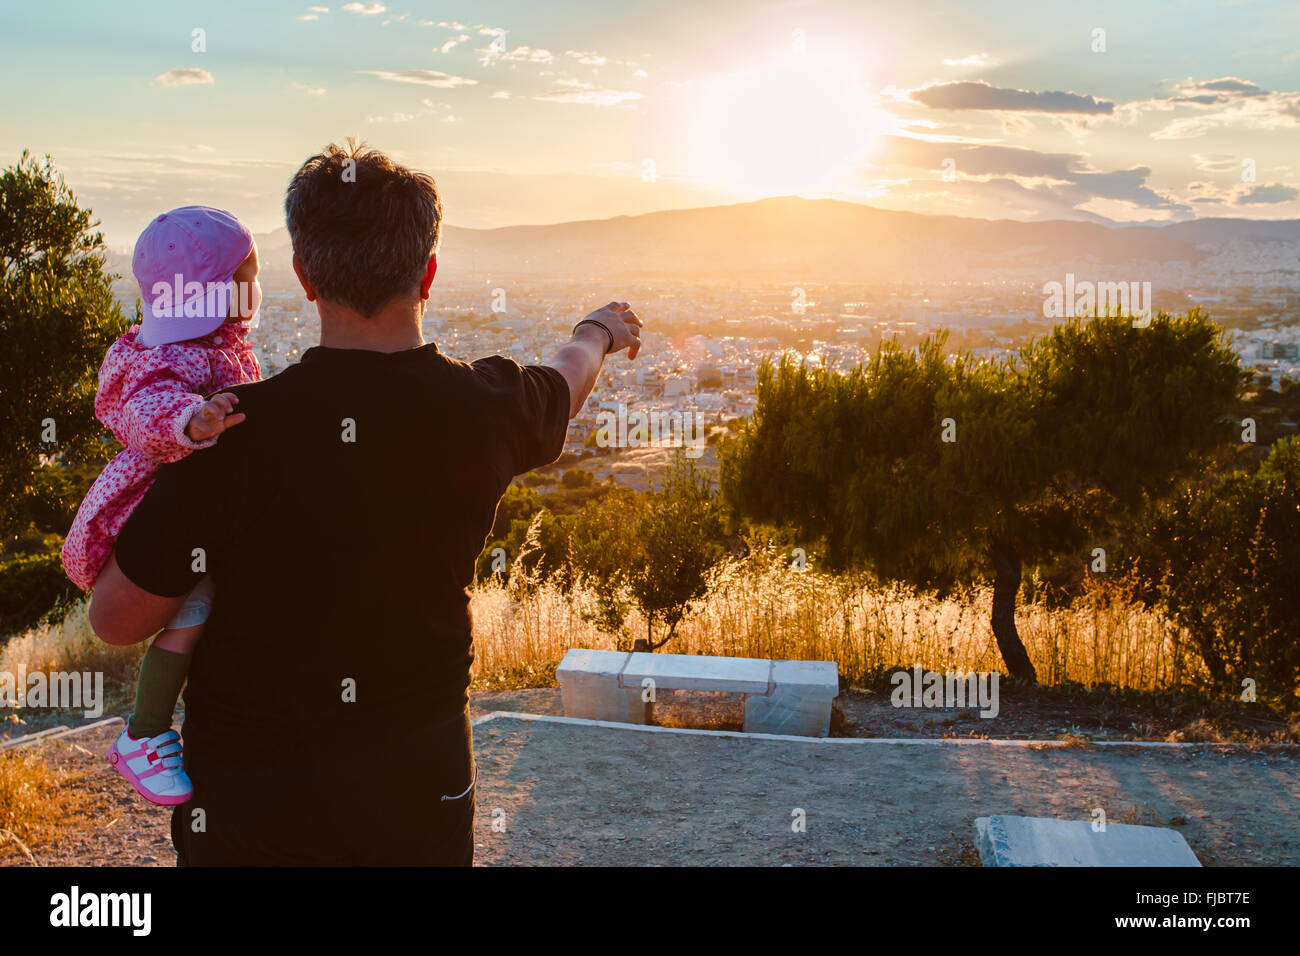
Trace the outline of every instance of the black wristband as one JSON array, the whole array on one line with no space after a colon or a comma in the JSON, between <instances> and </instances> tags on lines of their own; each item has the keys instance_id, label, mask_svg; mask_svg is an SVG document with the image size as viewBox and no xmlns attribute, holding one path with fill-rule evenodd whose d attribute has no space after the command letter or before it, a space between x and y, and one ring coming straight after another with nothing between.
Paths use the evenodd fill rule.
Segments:
<instances>
[{"instance_id":1,"label":"black wristband","mask_svg":"<svg viewBox=\"0 0 1300 956\"><path fill-rule=\"evenodd\" d=\"M608 347L605 351L606 356L613 351L615 344L615 338L612 332L603 323L595 319L587 318L578 322L574 327L571 334L576 334L577 329L584 325L592 325L601 329L606 335L609 341Z\"/></svg>"}]
</instances>

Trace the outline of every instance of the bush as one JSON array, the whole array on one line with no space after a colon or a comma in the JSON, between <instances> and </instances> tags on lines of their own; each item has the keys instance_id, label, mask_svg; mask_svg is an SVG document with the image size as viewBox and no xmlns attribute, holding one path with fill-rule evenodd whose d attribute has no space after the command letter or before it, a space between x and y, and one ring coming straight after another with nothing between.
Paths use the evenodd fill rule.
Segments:
<instances>
[{"instance_id":1,"label":"bush","mask_svg":"<svg viewBox=\"0 0 1300 956\"><path fill-rule=\"evenodd\" d=\"M0 635L6 636L33 626L49 615L57 617L66 606L80 594L80 590L66 578L57 552L19 557L0 565Z\"/></svg>"},{"instance_id":2,"label":"bush","mask_svg":"<svg viewBox=\"0 0 1300 956\"><path fill-rule=\"evenodd\" d=\"M584 487L593 484L594 479L591 473L577 467L571 467L563 473L561 480L564 487L568 489L575 489Z\"/></svg>"},{"instance_id":3,"label":"bush","mask_svg":"<svg viewBox=\"0 0 1300 956\"><path fill-rule=\"evenodd\" d=\"M1260 694L1272 697L1291 697L1300 681L1300 591L1295 584L1295 568L1300 565L1300 438L1281 439L1255 472L1234 471L1211 485L1192 486L1170 505L1156 523L1155 538L1164 548L1158 596L1168 613L1191 634L1215 684L1237 692L1247 678L1255 680Z\"/></svg>"},{"instance_id":4,"label":"bush","mask_svg":"<svg viewBox=\"0 0 1300 956\"><path fill-rule=\"evenodd\" d=\"M679 451L662 490L641 495L627 488L615 488L583 509L575 520L570 538L570 557L574 570L594 593L597 605L585 618L621 641L627 612L635 605L646 623L645 638L637 638L631 649L651 651L672 639L691 602L705 595L707 574L723 554L721 519L716 495L707 476ZM657 642L654 637L657 626L661 636Z\"/></svg>"}]
</instances>

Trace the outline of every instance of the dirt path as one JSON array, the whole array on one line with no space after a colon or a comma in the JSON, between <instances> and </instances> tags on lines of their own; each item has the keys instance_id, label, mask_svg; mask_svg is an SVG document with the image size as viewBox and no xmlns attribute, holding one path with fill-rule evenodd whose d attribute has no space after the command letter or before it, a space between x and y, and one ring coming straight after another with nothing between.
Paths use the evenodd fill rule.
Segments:
<instances>
[{"instance_id":1,"label":"dirt path","mask_svg":"<svg viewBox=\"0 0 1300 956\"><path fill-rule=\"evenodd\" d=\"M1290 755L1167 748L1033 748L983 743L784 742L747 738L632 731L498 718L475 729L480 775L477 860L484 865L549 863L655 865L951 865L974 864L973 819L984 814L1005 813L1088 819L1094 807L1104 808L1109 821L1178 826L1204 865L1300 865L1300 763ZM796 809L806 813L806 833L792 832ZM493 812L506 821L506 833L492 831Z\"/></svg>"},{"instance_id":2,"label":"dirt path","mask_svg":"<svg viewBox=\"0 0 1300 956\"><path fill-rule=\"evenodd\" d=\"M794 865L974 865L973 818L993 812L1090 819L1093 808L1104 807L1109 821L1176 825L1206 865L1300 865L1300 762L1289 754L1203 748L1027 748L978 743L912 744L768 741L759 739L624 730L498 718L476 727L476 752L480 765L476 855L478 864ZM85 774L81 785L91 793L90 808L56 838L31 848L42 865L173 865L167 810L141 801L102 759L118 728L109 726L37 746L51 763ZM558 692L545 689L475 695L472 706L475 717L497 710L559 713ZM0 846L0 864L27 864L17 850ZM791 831L796 809L806 814L806 833Z\"/></svg>"}]
</instances>

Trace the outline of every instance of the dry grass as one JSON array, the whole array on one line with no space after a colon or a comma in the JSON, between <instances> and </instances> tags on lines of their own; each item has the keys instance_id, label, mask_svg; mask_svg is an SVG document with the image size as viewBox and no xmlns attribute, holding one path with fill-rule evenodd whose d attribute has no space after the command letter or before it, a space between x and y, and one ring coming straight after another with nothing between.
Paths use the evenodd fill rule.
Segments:
<instances>
[{"instance_id":1,"label":"dry grass","mask_svg":"<svg viewBox=\"0 0 1300 956\"><path fill-rule=\"evenodd\" d=\"M133 682L147 643L126 647L117 647L106 644L95 635L89 624L87 606L84 601L71 609L61 623L44 624L12 638L0 648L0 671L14 672L21 662L28 671L80 671L103 672L107 680Z\"/></svg>"},{"instance_id":2,"label":"dry grass","mask_svg":"<svg viewBox=\"0 0 1300 956\"><path fill-rule=\"evenodd\" d=\"M61 828L75 824L78 819L84 819L86 808L92 803L93 797L80 783L85 774L51 767L40 755L29 747L0 751L0 859L18 854L35 863L31 849L54 837Z\"/></svg>"},{"instance_id":3,"label":"dry grass","mask_svg":"<svg viewBox=\"0 0 1300 956\"><path fill-rule=\"evenodd\" d=\"M675 637L663 650L674 653L836 661L844 678L856 683L903 666L962 672L1000 670L1001 661L988 623L992 590L983 587L942 599L899 585L881 585L809 569L797 573L772 553L726 561L714 571L707 595L692 604ZM1069 682L1157 691L1198 681L1204 674L1186 636L1158 614L1096 585L1067 608L1050 608L1038 602L1019 606L1019 630L1044 686ZM500 584L494 580L479 584L471 592L476 654L473 675L477 686L542 686L552 683L555 666L570 647L616 648L621 638L599 631L583 614L594 609L594 595L581 585L568 592L543 581L529 587ZM127 648L106 646L93 635L82 604L59 624L41 626L10 640L0 651L0 670L104 671L108 713L130 707L143 644ZM644 619L634 610L628 614L622 641L645 632Z\"/></svg>"},{"instance_id":4,"label":"dry grass","mask_svg":"<svg viewBox=\"0 0 1300 956\"><path fill-rule=\"evenodd\" d=\"M693 604L666 651L674 653L837 661L842 676L855 683L896 668L918 666L939 671L1000 671L1001 662L990 627L991 588L979 588L943 599L899 585L876 585L863 580L806 570L798 573L769 554L727 561L714 571L707 595ZM1043 684L1109 685L1140 690L1160 690L1200 681L1204 671L1186 636L1157 613L1100 586L1094 586L1065 609L1038 603L1021 604L1017 617L1020 633ZM594 628L581 614L595 599L581 586L568 593L544 582L521 588L486 582L471 592L476 652L474 677L482 683L550 673L569 647L616 648L617 639ZM625 621L628 635L644 634L644 620L633 610Z\"/></svg>"},{"instance_id":5,"label":"dry grass","mask_svg":"<svg viewBox=\"0 0 1300 956\"><path fill-rule=\"evenodd\" d=\"M43 624L12 638L0 648L0 671L17 675L21 668L28 672L87 672L104 674L105 713L109 714L131 708L139 665L147 644L125 647L110 646L98 639L89 625L85 601L70 610L62 622L55 624ZM54 708L38 712L26 709L15 713L31 718L40 717L44 722L57 721L62 714ZM71 711L80 721L83 711Z\"/></svg>"}]
</instances>

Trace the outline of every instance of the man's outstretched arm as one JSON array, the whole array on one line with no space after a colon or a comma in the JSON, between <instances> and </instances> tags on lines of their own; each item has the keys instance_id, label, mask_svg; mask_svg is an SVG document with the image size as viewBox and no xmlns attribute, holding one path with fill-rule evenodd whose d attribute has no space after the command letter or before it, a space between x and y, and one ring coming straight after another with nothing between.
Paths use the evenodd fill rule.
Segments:
<instances>
[{"instance_id":1,"label":"man's outstretched arm","mask_svg":"<svg viewBox=\"0 0 1300 956\"><path fill-rule=\"evenodd\" d=\"M105 643L116 645L128 645L142 642L159 631L169 622L183 604L186 596L166 597L152 594L133 583L121 570L113 553L97 578L88 611L89 620L94 631Z\"/></svg>"},{"instance_id":2,"label":"man's outstretched arm","mask_svg":"<svg viewBox=\"0 0 1300 956\"><path fill-rule=\"evenodd\" d=\"M641 320L626 302L613 302L589 314L586 319L595 320L614 337L610 347L610 337L593 325L582 325L575 330L573 338L554 355L546 364L560 372L568 384L570 399L569 418L576 416L586 403L602 366L605 355L628 349L628 359L634 359L639 351Z\"/></svg>"}]
</instances>

